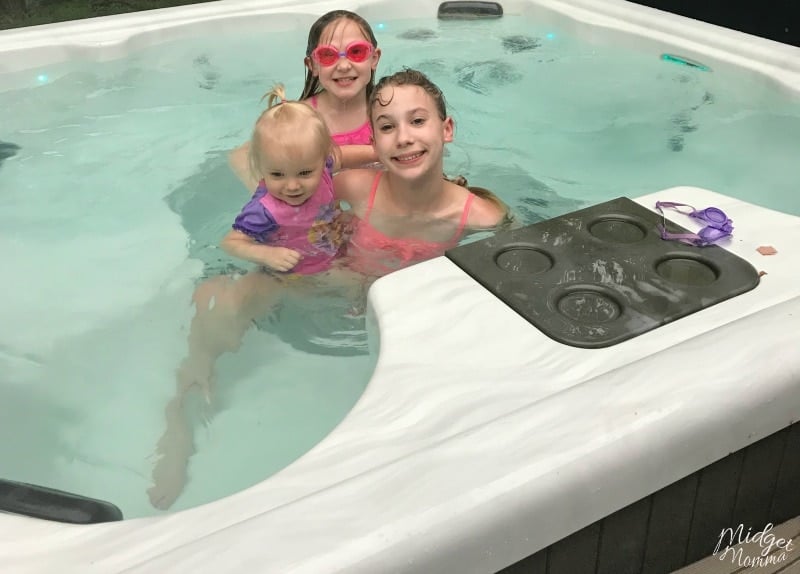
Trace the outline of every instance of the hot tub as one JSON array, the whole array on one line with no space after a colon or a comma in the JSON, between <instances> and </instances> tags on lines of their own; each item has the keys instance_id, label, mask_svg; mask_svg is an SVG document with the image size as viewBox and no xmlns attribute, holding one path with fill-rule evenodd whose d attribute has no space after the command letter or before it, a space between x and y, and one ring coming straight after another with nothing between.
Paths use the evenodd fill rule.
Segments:
<instances>
[{"instance_id":1,"label":"hot tub","mask_svg":"<svg viewBox=\"0 0 800 574\"><path fill-rule=\"evenodd\" d=\"M303 457L262 483L216 502L168 515L87 526L68 525L9 515L0 516L0 570L17 573L76 572L348 572L491 573L538 554L579 531L789 426L800 417L800 287L800 218L727 196L724 191L683 186L646 193L634 199L651 210L658 199L722 208L736 223L734 238L723 245L764 273L758 288L607 349L580 349L562 345L540 333L443 256L380 279L370 290L368 318L381 347L376 369L363 396L341 424ZM621 33L625 42L648 41L765 75L788 90L800 90L800 50L621 2L535 0L503 3L506 13L523 12L550 19L569 19L600 35ZM188 26L210 32L244 17L288 10L285 2L229 1L8 32L0 34L1 71L13 71L102 46L112 56L134 45L184 33ZM389 5L366 3L348 6L371 20L436 10L423 1ZM316 14L343 7L340 3L318 2L291 9ZM777 248L776 255L764 256L755 250L764 244ZM693 230L700 226L677 215L674 220Z\"/></svg>"}]
</instances>

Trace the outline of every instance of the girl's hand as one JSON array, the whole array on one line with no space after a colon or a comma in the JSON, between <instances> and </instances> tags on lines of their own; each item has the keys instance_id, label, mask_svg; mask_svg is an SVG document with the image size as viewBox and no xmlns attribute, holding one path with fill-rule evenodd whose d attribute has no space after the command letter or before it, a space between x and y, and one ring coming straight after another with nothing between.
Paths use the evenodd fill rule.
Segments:
<instances>
[{"instance_id":1,"label":"girl's hand","mask_svg":"<svg viewBox=\"0 0 800 574\"><path fill-rule=\"evenodd\" d=\"M286 272L294 268L303 257L298 251L283 247L278 247L262 246L264 251L262 263L267 266L278 271Z\"/></svg>"},{"instance_id":2,"label":"girl's hand","mask_svg":"<svg viewBox=\"0 0 800 574\"><path fill-rule=\"evenodd\" d=\"M258 242L253 238L243 232L233 229L226 234L221 243L222 250L232 256L280 271L288 271L295 267L302 258L300 253L289 248L267 245Z\"/></svg>"}]
</instances>

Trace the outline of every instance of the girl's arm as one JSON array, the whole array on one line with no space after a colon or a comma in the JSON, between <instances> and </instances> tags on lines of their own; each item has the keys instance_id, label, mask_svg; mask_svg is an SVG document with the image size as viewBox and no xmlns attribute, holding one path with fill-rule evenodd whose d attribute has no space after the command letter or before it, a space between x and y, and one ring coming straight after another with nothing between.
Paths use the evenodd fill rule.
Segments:
<instances>
[{"instance_id":1,"label":"girl's arm","mask_svg":"<svg viewBox=\"0 0 800 574\"><path fill-rule=\"evenodd\" d=\"M258 181L254 178L249 165L249 156L250 142L248 141L231 151L228 156L228 162L230 167L234 173L251 193L258 187Z\"/></svg>"},{"instance_id":2,"label":"girl's arm","mask_svg":"<svg viewBox=\"0 0 800 574\"><path fill-rule=\"evenodd\" d=\"M332 168L335 173L344 169L351 169L368 166L377 163L377 156L374 151L374 148L370 145L348 145L344 146L337 146L332 156L334 160Z\"/></svg>"},{"instance_id":3,"label":"girl's arm","mask_svg":"<svg viewBox=\"0 0 800 574\"><path fill-rule=\"evenodd\" d=\"M355 168L378 162L378 157L372 145L347 145L340 147L341 155L341 164L340 168Z\"/></svg>"},{"instance_id":4,"label":"girl's arm","mask_svg":"<svg viewBox=\"0 0 800 574\"><path fill-rule=\"evenodd\" d=\"M267 244L272 234L279 226L266 207L261 203L261 199L267 191L265 187L259 187L248 203L244 206L234 222L231 230L226 234L221 243L222 249L227 253L237 258L282 271L289 271L299 262L302 257L300 253L291 249Z\"/></svg>"},{"instance_id":5,"label":"girl's arm","mask_svg":"<svg viewBox=\"0 0 800 574\"><path fill-rule=\"evenodd\" d=\"M372 184L377 172L375 169L353 169L340 172L336 174L333 179L334 185L334 194L337 199L344 200L352 206L367 202L369 196Z\"/></svg>"},{"instance_id":6,"label":"girl's arm","mask_svg":"<svg viewBox=\"0 0 800 574\"><path fill-rule=\"evenodd\" d=\"M285 247L272 246L257 242L254 238L240 231L233 229L226 234L221 243L222 249L229 255L280 271L288 271L295 267L303 257L299 252Z\"/></svg>"}]
</instances>

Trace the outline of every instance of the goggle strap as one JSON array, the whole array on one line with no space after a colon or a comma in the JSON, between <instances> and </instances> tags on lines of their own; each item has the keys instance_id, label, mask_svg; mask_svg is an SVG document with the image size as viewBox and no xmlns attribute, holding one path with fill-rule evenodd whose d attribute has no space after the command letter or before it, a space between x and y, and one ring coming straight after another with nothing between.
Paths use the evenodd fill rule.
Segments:
<instances>
[{"instance_id":1,"label":"goggle strap","mask_svg":"<svg viewBox=\"0 0 800 574\"><path fill-rule=\"evenodd\" d=\"M675 202L657 201L656 203L656 207L660 212L662 207L669 208L688 207L695 211L693 207L687 204Z\"/></svg>"},{"instance_id":2,"label":"goggle strap","mask_svg":"<svg viewBox=\"0 0 800 574\"><path fill-rule=\"evenodd\" d=\"M731 235L731 233L721 230L715 228L707 227L700 231L700 234L692 233L676 233L668 232L662 224L658 224L657 227L659 231L660 235L663 240L674 240L688 245L699 246L704 246L711 245L722 239Z\"/></svg>"},{"instance_id":3,"label":"goggle strap","mask_svg":"<svg viewBox=\"0 0 800 574\"><path fill-rule=\"evenodd\" d=\"M706 242L701 237L694 233L676 233L668 232L662 224L658 224L660 235L663 240L674 240L685 244L699 246L704 245Z\"/></svg>"}]
</instances>

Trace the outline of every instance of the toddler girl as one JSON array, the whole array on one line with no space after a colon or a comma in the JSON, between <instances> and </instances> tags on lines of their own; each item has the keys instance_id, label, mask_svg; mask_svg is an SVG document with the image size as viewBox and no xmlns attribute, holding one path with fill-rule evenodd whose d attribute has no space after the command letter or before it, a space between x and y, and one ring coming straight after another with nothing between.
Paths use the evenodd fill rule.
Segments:
<instances>
[{"instance_id":1,"label":"toddler girl","mask_svg":"<svg viewBox=\"0 0 800 574\"><path fill-rule=\"evenodd\" d=\"M268 107L257 120L249 146L249 164L258 187L251 200L245 205L222 242L223 249L233 256L256 263L276 273L275 281L264 281L262 272L248 273L228 289L225 277L215 277L199 287L195 298L200 311L193 321L188 343L190 352L178 370L176 393L165 408L166 428L157 446L158 459L153 470L153 486L147 491L152 505L162 509L169 508L185 487L188 462L193 450L192 423L186 410L186 400L191 389L201 391L210 403L215 354L208 351L219 346L238 345L242 325L214 321L216 312L225 312L227 292L239 291L251 296L246 299L263 310L269 305L286 272L294 276L315 274L327 269L348 238L346 221L333 197L332 169L339 167L336 150L325 122L317 111L303 103L285 100L283 86L277 86L267 95ZM214 310L217 296L220 300L219 308ZM238 334L234 343L231 332Z\"/></svg>"},{"instance_id":2,"label":"toddler girl","mask_svg":"<svg viewBox=\"0 0 800 574\"><path fill-rule=\"evenodd\" d=\"M250 169L258 183L255 194L238 215L231 230L222 241L222 248L231 255L282 272L292 271L301 274L311 274L326 270L347 239L345 220L334 199L332 172L338 165L329 131L319 112L299 102L286 102L282 86L276 86L268 95L268 107L257 120L249 148Z\"/></svg>"}]
</instances>

